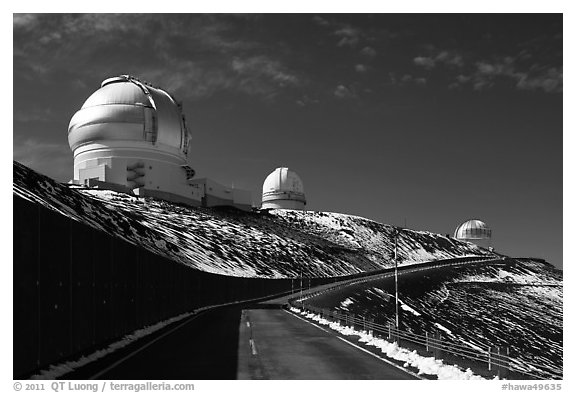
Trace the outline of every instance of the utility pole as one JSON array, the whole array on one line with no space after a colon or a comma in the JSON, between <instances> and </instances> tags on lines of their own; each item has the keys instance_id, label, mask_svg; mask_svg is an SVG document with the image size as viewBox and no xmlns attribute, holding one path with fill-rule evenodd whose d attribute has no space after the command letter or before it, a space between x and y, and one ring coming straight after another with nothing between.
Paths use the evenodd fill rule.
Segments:
<instances>
[{"instance_id":1,"label":"utility pole","mask_svg":"<svg viewBox=\"0 0 576 393\"><path fill-rule=\"evenodd\" d=\"M301 266L300 273L300 302L302 305L302 268Z\"/></svg>"},{"instance_id":2,"label":"utility pole","mask_svg":"<svg viewBox=\"0 0 576 393\"><path fill-rule=\"evenodd\" d=\"M396 328L398 331L399 327L399 309L398 286L398 257L397 259L398 253L397 246L398 231L396 228L394 231L394 250L395 272L395 297L396 319Z\"/></svg>"}]
</instances>

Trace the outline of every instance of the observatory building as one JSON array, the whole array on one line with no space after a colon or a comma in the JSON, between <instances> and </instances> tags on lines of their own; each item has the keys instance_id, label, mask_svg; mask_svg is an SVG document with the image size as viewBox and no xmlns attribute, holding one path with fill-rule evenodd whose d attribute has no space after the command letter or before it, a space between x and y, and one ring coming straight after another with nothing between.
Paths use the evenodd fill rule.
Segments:
<instances>
[{"instance_id":1,"label":"observatory building","mask_svg":"<svg viewBox=\"0 0 576 393\"><path fill-rule=\"evenodd\" d=\"M492 240L492 230L482 221L476 219L472 219L465 222L458 226L455 231L454 236L455 239L471 242L475 244L484 248L490 248L492 245L491 238Z\"/></svg>"},{"instance_id":2,"label":"observatory building","mask_svg":"<svg viewBox=\"0 0 576 393\"><path fill-rule=\"evenodd\" d=\"M73 183L125 192L199 206L231 205L246 209L251 209L251 196L249 192L225 187L209 179L193 179L195 172L188 164L191 135L187 129L181 105L171 94L131 76L123 75L104 80L100 88L87 99L82 107L71 119L68 131L68 141L74 155L74 178Z\"/></svg>"},{"instance_id":3,"label":"observatory building","mask_svg":"<svg viewBox=\"0 0 576 393\"><path fill-rule=\"evenodd\" d=\"M262 209L285 209L304 210L306 202L302 180L294 171L284 167L276 168L276 169L268 175L263 184L262 199Z\"/></svg>"}]
</instances>

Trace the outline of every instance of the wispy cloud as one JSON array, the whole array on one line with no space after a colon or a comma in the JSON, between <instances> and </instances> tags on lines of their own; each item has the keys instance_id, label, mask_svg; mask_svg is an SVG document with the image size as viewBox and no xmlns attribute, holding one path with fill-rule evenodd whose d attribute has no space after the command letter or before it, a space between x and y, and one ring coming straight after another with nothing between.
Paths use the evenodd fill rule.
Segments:
<instances>
[{"instance_id":1,"label":"wispy cloud","mask_svg":"<svg viewBox=\"0 0 576 393\"><path fill-rule=\"evenodd\" d=\"M257 54L265 52L265 44L237 33L240 25L253 22L231 15L190 15L118 14L89 14L85 15L45 15L15 19L15 24L22 26L35 23L35 29L23 39L15 32L14 70L17 77L32 79L41 76L42 83L50 83L50 73L65 73L71 76L67 79L75 81L98 75L105 77L121 73L130 73L157 84L181 97L194 98L209 96L219 91L236 91L269 99L286 87L297 86L302 80L286 64L280 51L275 51L275 55L264 56ZM103 54L109 57L105 63L94 58ZM142 42L149 46L149 50L142 50Z\"/></svg>"},{"instance_id":2,"label":"wispy cloud","mask_svg":"<svg viewBox=\"0 0 576 393\"><path fill-rule=\"evenodd\" d=\"M36 23L37 21L37 14L13 14L13 28L16 29L29 29L33 27Z\"/></svg>"},{"instance_id":3,"label":"wispy cloud","mask_svg":"<svg viewBox=\"0 0 576 393\"><path fill-rule=\"evenodd\" d=\"M427 79L423 77L416 77L410 74L404 74L400 80L402 84L409 84L424 85L427 83Z\"/></svg>"},{"instance_id":4,"label":"wispy cloud","mask_svg":"<svg viewBox=\"0 0 576 393\"><path fill-rule=\"evenodd\" d=\"M336 98L341 99L352 99L357 98L357 97L353 89L345 86L341 84L342 85L339 85L334 89L333 94Z\"/></svg>"},{"instance_id":5,"label":"wispy cloud","mask_svg":"<svg viewBox=\"0 0 576 393\"><path fill-rule=\"evenodd\" d=\"M376 56L377 52L375 49L369 46L365 46L360 52L360 54L370 57L372 57Z\"/></svg>"},{"instance_id":6,"label":"wispy cloud","mask_svg":"<svg viewBox=\"0 0 576 393\"><path fill-rule=\"evenodd\" d=\"M300 79L289 71L281 62L262 55L243 58L235 58L232 62L232 70L240 77L234 85L240 90L248 94L259 95L267 99L272 99L284 88L297 86L301 83Z\"/></svg>"},{"instance_id":7,"label":"wispy cloud","mask_svg":"<svg viewBox=\"0 0 576 393\"><path fill-rule=\"evenodd\" d=\"M151 67L144 70L140 75L143 79L151 81L174 94L178 98L186 97L194 99L212 96L216 93L226 91L235 91L254 96L258 96L268 101L273 99L285 89L297 87L303 83L299 77L293 73L280 61L261 55L256 56L236 57L226 64L216 67L211 67L207 64L186 60L172 60L171 73L166 73L162 67Z\"/></svg>"},{"instance_id":8,"label":"wispy cloud","mask_svg":"<svg viewBox=\"0 0 576 393\"><path fill-rule=\"evenodd\" d=\"M441 51L435 58L435 62L440 62L447 65L451 66L462 67L464 64L463 57L459 54L453 52L445 51Z\"/></svg>"},{"instance_id":9,"label":"wispy cloud","mask_svg":"<svg viewBox=\"0 0 576 393\"><path fill-rule=\"evenodd\" d=\"M517 88L524 90L542 90L549 93L561 93L563 90L563 72L562 68L551 67L534 75L527 74L519 77L517 84Z\"/></svg>"},{"instance_id":10,"label":"wispy cloud","mask_svg":"<svg viewBox=\"0 0 576 393\"><path fill-rule=\"evenodd\" d=\"M438 64L442 64L447 66L462 67L464 63L463 57L459 54L449 51L445 50L429 56L418 56L413 59L415 65L424 67L428 69L434 68Z\"/></svg>"},{"instance_id":11,"label":"wispy cloud","mask_svg":"<svg viewBox=\"0 0 576 393\"><path fill-rule=\"evenodd\" d=\"M411 86L409 85L418 86L423 86L427 84L427 80L425 77L410 75L412 74L404 74L400 76L393 72L388 74L388 80L390 84L398 86Z\"/></svg>"},{"instance_id":12,"label":"wispy cloud","mask_svg":"<svg viewBox=\"0 0 576 393\"><path fill-rule=\"evenodd\" d=\"M310 106L313 105L320 103L320 100L317 98L311 97L308 95L303 95L303 96L296 100L296 104L302 107Z\"/></svg>"},{"instance_id":13,"label":"wispy cloud","mask_svg":"<svg viewBox=\"0 0 576 393\"><path fill-rule=\"evenodd\" d=\"M340 39L337 45L340 46L356 46L360 40L361 32L359 29L347 25L336 30L333 34L340 38Z\"/></svg>"},{"instance_id":14,"label":"wispy cloud","mask_svg":"<svg viewBox=\"0 0 576 393\"><path fill-rule=\"evenodd\" d=\"M439 50L433 46L429 46L427 50L431 54L424 56L420 55L413 58L413 62L416 66L425 68L426 70L441 69L445 72L457 71L448 85L448 89L461 89L467 86L477 91L488 90L496 87L498 81L509 80L518 90L539 90L549 93L555 93L562 92L562 82L563 74L561 66L542 66L532 63L532 56L527 49L522 49L516 56L495 56L490 59L474 58L471 54L465 59L464 55L452 50Z\"/></svg>"},{"instance_id":15,"label":"wispy cloud","mask_svg":"<svg viewBox=\"0 0 576 393\"><path fill-rule=\"evenodd\" d=\"M266 56L259 55L247 58L235 58L232 63L232 69L239 74L245 76L262 78L270 80L277 83L281 86L288 85L296 85L300 82L297 77L289 72L283 64Z\"/></svg>"},{"instance_id":16,"label":"wispy cloud","mask_svg":"<svg viewBox=\"0 0 576 393\"><path fill-rule=\"evenodd\" d=\"M528 70L523 70L517 63L518 58L510 57L502 57L492 61L483 60L476 62L475 68L471 74L467 75L459 74L449 86L451 88L459 88L466 85L470 85L475 90L487 90L495 87L498 80L507 80L513 82L516 88L520 90L539 90L549 93L561 93L563 90L563 72L562 67L532 65Z\"/></svg>"},{"instance_id":17,"label":"wispy cloud","mask_svg":"<svg viewBox=\"0 0 576 393\"><path fill-rule=\"evenodd\" d=\"M433 58L430 57L418 56L413 59L413 61L415 65L422 66L429 69L434 67L435 66L435 62Z\"/></svg>"},{"instance_id":18,"label":"wispy cloud","mask_svg":"<svg viewBox=\"0 0 576 393\"><path fill-rule=\"evenodd\" d=\"M316 15L315 15L312 19L316 24L323 27L327 27L330 26L330 22L326 19L323 17Z\"/></svg>"}]
</instances>

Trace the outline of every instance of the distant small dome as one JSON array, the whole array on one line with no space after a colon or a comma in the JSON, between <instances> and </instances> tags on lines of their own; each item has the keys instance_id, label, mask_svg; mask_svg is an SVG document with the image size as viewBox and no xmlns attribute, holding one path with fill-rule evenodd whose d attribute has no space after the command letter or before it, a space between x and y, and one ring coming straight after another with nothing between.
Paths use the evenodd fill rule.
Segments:
<instances>
[{"instance_id":1,"label":"distant small dome","mask_svg":"<svg viewBox=\"0 0 576 393\"><path fill-rule=\"evenodd\" d=\"M458 226L455 231L454 236L457 239L474 241L478 240L482 240L491 239L492 235L492 230L482 221L476 219L472 219L465 222Z\"/></svg>"},{"instance_id":2,"label":"distant small dome","mask_svg":"<svg viewBox=\"0 0 576 393\"><path fill-rule=\"evenodd\" d=\"M268 208L303 209L306 203L303 184L299 176L293 171L285 167L281 167L275 169L272 173L268 175L263 184L262 199L262 208Z\"/></svg>"}]
</instances>

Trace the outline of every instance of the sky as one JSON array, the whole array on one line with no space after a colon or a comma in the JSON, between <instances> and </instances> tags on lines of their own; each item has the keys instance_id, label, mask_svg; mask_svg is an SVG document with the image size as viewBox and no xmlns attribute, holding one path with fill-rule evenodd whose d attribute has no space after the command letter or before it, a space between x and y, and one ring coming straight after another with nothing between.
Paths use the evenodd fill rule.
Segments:
<instances>
[{"instance_id":1,"label":"sky","mask_svg":"<svg viewBox=\"0 0 576 393\"><path fill-rule=\"evenodd\" d=\"M188 127L193 137L189 160L199 177L209 177L223 184L251 190L257 203L265 176L281 165L297 171L303 181L309 209L353 214L390 224L445 234L452 233L460 223L476 217L492 227L494 249L510 256L543 258L562 268L563 180L563 20L560 14L380 14L143 14L13 14L13 159L57 180L67 182L73 175L73 158L66 139L69 120L105 78L128 73L161 87L183 102Z\"/></svg>"}]
</instances>

